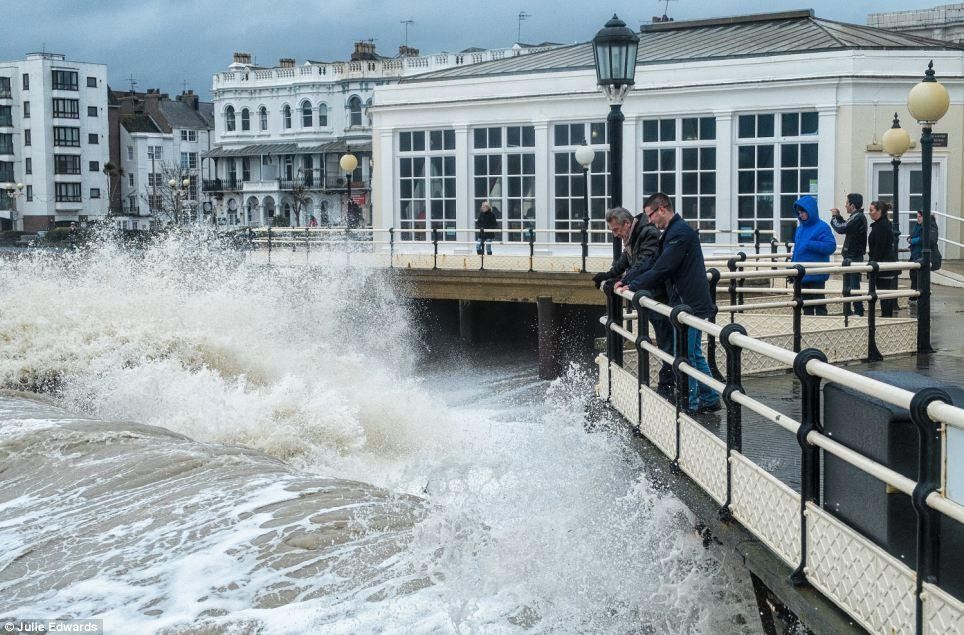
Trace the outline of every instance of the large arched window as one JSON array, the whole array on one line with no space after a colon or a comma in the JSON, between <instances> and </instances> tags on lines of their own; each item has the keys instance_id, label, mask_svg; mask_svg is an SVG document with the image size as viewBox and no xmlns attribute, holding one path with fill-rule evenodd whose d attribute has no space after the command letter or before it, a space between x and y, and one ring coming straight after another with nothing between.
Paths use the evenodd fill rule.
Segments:
<instances>
[{"instance_id":1,"label":"large arched window","mask_svg":"<svg viewBox=\"0 0 964 635\"><path fill-rule=\"evenodd\" d=\"M241 111L241 127L242 131L250 131L250 113L248 108L243 108Z\"/></svg>"},{"instance_id":2,"label":"large arched window","mask_svg":"<svg viewBox=\"0 0 964 635\"><path fill-rule=\"evenodd\" d=\"M302 103L302 125L304 128L308 128L312 127L313 123L312 107L310 102L306 101Z\"/></svg>"},{"instance_id":3,"label":"large arched window","mask_svg":"<svg viewBox=\"0 0 964 635\"><path fill-rule=\"evenodd\" d=\"M361 99L357 96L353 96L348 100L349 120L349 126L362 126L362 104Z\"/></svg>"},{"instance_id":4,"label":"large arched window","mask_svg":"<svg viewBox=\"0 0 964 635\"><path fill-rule=\"evenodd\" d=\"M326 104L323 103L319 105L319 127L327 127L328 125L327 117L328 111Z\"/></svg>"},{"instance_id":5,"label":"large arched window","mask_svg":"<svg viewBox=\"0 0 964 635\"><path fill-rule=\"evenodd\" d=\"M291 108L288 104L283 107L283 127L286 129L290 129L292 125L292 117Z\"/></svg>"},{"instance_id":6,"label":"large arched window","mask_svg":"<svg viewBox=\"0 0 964 635\"><path fill-rule=\"evenodd\" d=\"M260 130L265 131L268 127L268 117L266 107L262 106L259 111Z\"/></svg>"},{"instance_id":7,"label":"large arched window","mask_svg":"<svg viewBox=\"0 0 964 635\"><path fill-rule=\"evenodd\" d=\"M230 132L235 131L236 124L235 115L235 111L233 106L228 105L225 111L225 127L226 131Z\"/></svg>"}]
</instances>

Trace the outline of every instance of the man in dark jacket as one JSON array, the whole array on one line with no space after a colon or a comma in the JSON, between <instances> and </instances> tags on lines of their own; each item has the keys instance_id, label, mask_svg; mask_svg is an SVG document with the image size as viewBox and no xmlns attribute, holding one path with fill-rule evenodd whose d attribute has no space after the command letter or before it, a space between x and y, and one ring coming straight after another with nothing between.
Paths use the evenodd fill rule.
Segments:
<instances>
[{"instance_id":1,"label":"man in dark jacket","mask_svg":"<svg viewBox=\"0 0 964 635\"><path fill-rule=\"evenodd\" d=\"M482 230L478 233L476 247L477 255L482 255L483 251L483 242L485 247L487 255L492 255L492 248L491 243L495 234L494 230L498 229L498 220L488 200L485 200L480 206L480 212L476 222L477 229Z\"/></svg>"},{"instance_id":2,"label":"man in dark jacket","mask_svg":"<svg viewBox=\"0 0 964 635\"><path fill-rule=\"evenodd\" d=\"M620 277L629 269L638 263L646 260L655 254L660 232L648 219L645 213L640 213L634 217L630 211L622 207L618 207L609 210L606 215L606 221L613 235L621 240L623 245L623 250L613 263L609 271L597 273L593 278L593 282L599 287L603 281Z\"/></svg>"},{"instance_id":3,"label":"man in dark jacket","mask_svg":"<svg viewBox=\"0 0 964 635\"><path fill-rule=\"evenodd\" d=\"M663 231L658 244L656 255L649 261L636 266L625 275L627 289L634 291L642 289L655 290L665 286L671 301L688 305L693 315L703 318L711 318L715 311L715 304L710 292L699 236L674 210L670 198L664 193L655 193L649 197L644 205L644 209L651 222ZM710 388L690 377L688 399L689 411L693 413L715 412L721 408L719 395ZM690 364L696 369L709 376L711 372L702 351L702 331L689 326L687 353Z\"/></svg>"},{"instance_id":4,"label":"man in dark jacket","mask_svg":"<svg viewBox=\"0 0 964 635\"><path fill-rule=\"evenodd\" d=\"M791 262L820 263L828 263L837 246L829 225L819 218L817 202L813 196L806 195L799 198L794 204L794 210L797 215L799 224L795 232L793 250ZM825 288L829 274L807 274L802 281L801 288L816 290ZM803 307L803 314L827 316L828 312L825 304L807 306ZM803 299L820 300L826 299L824 294L808 295Z\"/></svg>"},{"instance_id":5,"label":"man in dark jacket","mask_svg":"<svg viewBox=\"0 0 964 635\"><path fill-rule=\"evenodd\" d=\"M844 220L838 208L832 208L831 226L837 233L846 235L842 251L843 258L855 262L862 262L866 253L868 224L862 207L863 199L860 193L851 193L847 195L845 207L849 214L848 220ZM844 274L843 281L843 289L846 294L860 287L861 273ZM864 314L863 302L854 302L852 311L861 318ZM850 303L844 303L844 312L850 314Z\"/></svg>"},{"instance_id":6,"label":"man in dark jacket","mask_svg":"<svg viewBox=\"0 0 964 635\"><path fill-rule=\"evenodd\" d=\"M638 264L648 261L655 255L660 235L659 229L649 221L644 211L634 217L630 211L622 207L617 207L609 210L606 215L606 221L613 235L621 240L624 247L618 258L615 259L609 271L597 273L592 279L598 288L605 281L619 278ZM652 325L658 347L668 354L673 354L674 346L672 327L668 319L664 316L651 312L648 320ZM672 396L674 377L672 366L663 362L659 375L657 391L663 396Z\"/></svg>"}]
</instances>

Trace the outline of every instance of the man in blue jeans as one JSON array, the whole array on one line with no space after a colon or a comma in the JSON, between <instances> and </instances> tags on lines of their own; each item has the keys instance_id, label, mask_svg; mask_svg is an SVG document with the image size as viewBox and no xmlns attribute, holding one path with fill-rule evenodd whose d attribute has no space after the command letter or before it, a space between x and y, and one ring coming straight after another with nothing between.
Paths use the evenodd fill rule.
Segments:
<instances>
[{"instance_id":1,"label":"man in blue jeans","mask_svg":"<svg viewBox=\"0 0 964 635\"><path fill-rule=\"evenodd\" d=\"M837 233L846 235L842 251L842 257L853 263L862 263L867 249L867 243L868 223L862 207L863 201L862 195L858 193L847 194L845 207L849 215L848 219L844 220L837 208L831 208L831 226ZM861 279L861 273L843 274L843 288L845 296L859 287ZM864 314L863 302L854 302L852 311L861 318ZM850 315L850 303L844 303L844 313Z\"/></svg>"},{"instance_id":2,"label":"man in blue jeans","mask_svg":"<svg viewBox=\"0 0 964 635\"><path fill-rule=\"evenodd\" d=\"M711 317L715 310L715 304L710 292L698 233L693 229L675 212L670 198L665 193L655 193L644 202L644 210L650 221L662 230L656 253L649 262L633 268L624 278L625 284L621 282L616 285L617 290L624 287L632 291L643 289L653 291L665 286L670 302L689 305L692 315L705 319ZM690 377L688 383L689 390L687 411L692 414L715 412L721 409L720 396L709 387ZM707 376L712 376L702 350L702 331L688 326L687 343L687 354L690 365Z\"/></svg>"}]
</instances>

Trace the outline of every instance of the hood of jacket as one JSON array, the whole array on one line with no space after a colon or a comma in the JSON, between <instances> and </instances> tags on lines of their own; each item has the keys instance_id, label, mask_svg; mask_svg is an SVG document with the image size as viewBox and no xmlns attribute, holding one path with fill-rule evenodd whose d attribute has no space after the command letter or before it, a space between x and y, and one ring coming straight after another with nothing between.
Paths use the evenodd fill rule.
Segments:
<instances>
[{"instance_id":1,"label":"hood of jacket","mask_svg":"<svg viewBox=\"0 0 964 635\"><path fill-rule=\"evenodd\" d=\"M799 221L803 225L814 225L819 219L819 213L816 199L813 196L805 195L796 200L793 207ZM808 217L806 221L800 218L800 212L807 212Z\"/></svg>"}]
</instances>

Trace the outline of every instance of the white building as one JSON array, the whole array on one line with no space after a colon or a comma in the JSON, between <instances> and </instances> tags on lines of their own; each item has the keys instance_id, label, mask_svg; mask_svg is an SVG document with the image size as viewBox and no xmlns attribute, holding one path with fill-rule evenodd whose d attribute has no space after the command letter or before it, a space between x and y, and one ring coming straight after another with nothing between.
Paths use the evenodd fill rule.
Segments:
<instances>
[{"instance_id":1,"label":"white building","mask_svg":"<svg viewBox=\"0 0 964 635\"><path fill-rule=\"evenodd\" d=\"M212 148L213 128L213 105L202 101L190 90L172 99L156 90L150 90L146 93L112 93L120 109L118 132L118 162L122 169L119 179L121 208L112 217L118 228L129 230L149 229L156 224L172 221L175 212L182 212L184 218L209 222L211 217L204 218L212 209L210 198L201 195L201 156ZM179 183L177 197L168 183L172 178ZM191 184L185 189L180 183L186 177Z\"/></svg>"},{"instance_id":2,"label":"white building","mask_svg":"<svg viewBox=\"0 0 964 635\"><path fill-rule=\"evenodd\" d=\"M249 54L237 53L227 71L214 75L215 149L208 153L214 177L204 181L204 190L216 196L216 206L234 222L247 225L269 225L278 214L294 225L307 225L312 217L318 222L342 223L350 185L351 199L360 206L366 219L370 218L371 152L371 103L375 89L405 77L436 70L522 56L558 46L548 43L535 46L517 45L510 49L485 50L473 49L461 52L418 56L415 50L402 47L400 57L388 58L377 55L372 42L358 42L350 62L306 62L298 66L293 59L283 58L276 68L254 65ZM350 176L341 173L339 158L349 151L359 159L357 170Z\"/></svg>"},{"instance_id":3,"label":"white building","mask_svg":"<svg viewBox=\"0 0 964 635\"><path fill-rule=\"evenodd\" d=\"M780 241L791 240L796 224L792 202L803 193L815 195L826 221L829 207L843 208L847 192L862 192L866 202L893 196L891 158L883 153L879 140L896 112L915 140L921 129L906 110L907 91L921 79L930 59L950 92L951 108L934 132L947 133L947 145L935 148L933 209L960 215L964 188L962 177L964 106L964 49L956 44L815 18L810 10L710 20L644 25L641 29L635 85L624 102L622 202L638 212L646 195L656 191L671 193L682 216L702 231L706 242L733 242L736 235L745 240L753 229L774 233ZM605 121L609 108L597 87L590 42L523 57L437 71L377 89L373 121L375 228L394 227L400 239L425 239L434 225L450 240L472 240L475 234L450 230L472 227L481 201L488 198L500 212L503 240L521 240L519 230L530 225L545 232L538 241L567 242L585 215L582 168L574 161L574 150L586 140L597 152L588 176L592 229L604 230L609 163ZM921 207L921 175L919 146L904 155L899 180L899 209L906 211ZM960 224L940 220L943 235L959 241ZM906 236L909 214L900 219Z\"/></svg>"},{"instance_id":4,"label":"white building","mask_svg":"<svg viewBox=\"0 0 964 635\"><path fill-rule=\"evenodd\" d=\"M873 13L868 16L867 22L869 26L938 39L951 41L959 43L964 42L964 3L941 5L926 9L919 9L891 12Z\"/></svg>"},{"instance_id":5,"label":"white building","mask_svg":"<svg viewBox=\"0 0 964 635\"><path fill-rule=\"evenodd\" d=\"M23 60L0 63L0 182L24 183L23 196L14 201L18 215L15 227L30 232L49 229L56 222L82 221L103 217L108 209L107 178L102 169L108 160L108 123L106 65L69 61L62 54L31 53ZM0 209L11 209L11 203L5 193L0 192ZM2 222L3 228L13 228L9 212Z\"/></svg>"}]
</instances>

